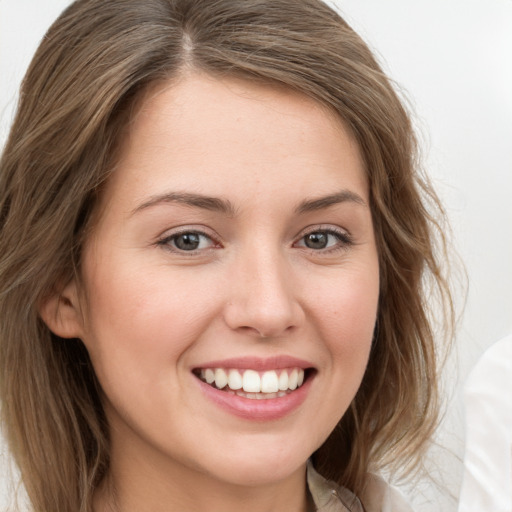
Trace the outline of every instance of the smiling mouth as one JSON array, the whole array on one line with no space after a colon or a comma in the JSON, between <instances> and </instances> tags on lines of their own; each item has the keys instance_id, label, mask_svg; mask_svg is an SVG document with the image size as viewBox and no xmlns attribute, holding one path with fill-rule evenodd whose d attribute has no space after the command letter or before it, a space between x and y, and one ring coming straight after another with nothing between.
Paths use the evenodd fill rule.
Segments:
<instances>
[{"instance_id":1,"label":"smiling mouth","mask_svg":"<svg viewBox=\"0 0 512 512\"><path fill-rule=\"evenodd\" d=\"M194 375L204 382L216 389L238 396L250 399L263 400L283 397L291 393L302 386L309 376L312 370L300 368L292 368L264 371L259 371L248 369L204 368L194 370Z\"/></svg>"}]
</instances>

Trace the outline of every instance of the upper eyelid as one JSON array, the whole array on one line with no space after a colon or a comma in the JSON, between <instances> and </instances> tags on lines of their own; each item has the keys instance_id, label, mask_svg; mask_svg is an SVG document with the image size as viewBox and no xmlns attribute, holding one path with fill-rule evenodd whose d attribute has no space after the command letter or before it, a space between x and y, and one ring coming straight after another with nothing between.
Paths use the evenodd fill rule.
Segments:
<instances>
[{"instance_id":1,"label":"upper eyelid","mask_svg":"<svg viewBox=\"0 0 512 512\"><path fill-rule=\"evenodd\" d=\"M219 237L210 229L206 228L205 226L185 225L167 229L157 236L157 241L160 240L169 239L173 237L188 233L196 233L210 238L215 241L218 241Z\"/></svg>"},{"instance_id":2,"label":"upper eyelid","mask_svg":"<svg viewBox=\"0 0 512 512\"><path fill-rule=\"evenodd\" d=\"M296 237L296 239L300 239L308 234L318 232L328 232L342 235L346 235L348 237L352 238L352 234L348 229L333 225L325 224L320 224L318 225L314 225L308 226L304 228L300 231Z\"/></svg>"}]
</instances>

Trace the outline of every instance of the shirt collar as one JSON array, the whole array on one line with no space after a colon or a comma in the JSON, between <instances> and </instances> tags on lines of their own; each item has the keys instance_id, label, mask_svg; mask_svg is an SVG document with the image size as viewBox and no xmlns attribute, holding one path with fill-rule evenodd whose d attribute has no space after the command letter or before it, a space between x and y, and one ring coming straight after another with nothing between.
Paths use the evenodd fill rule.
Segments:
<instances>
[{"instance_id":1,"label":"shirt collar","mask_svg":"<svg viewBox=\"0 0 512 512\"><path fill-rule=\"evenodd\" d=\"M309 490L313 499L314 504L316 508L316 512L365 512L359 499L352 492L345 488L340 486L333 482L326 479L319 474L314 468L310 460L308 461L307 470L307 481Z\"/></svg>"}]
</instances>

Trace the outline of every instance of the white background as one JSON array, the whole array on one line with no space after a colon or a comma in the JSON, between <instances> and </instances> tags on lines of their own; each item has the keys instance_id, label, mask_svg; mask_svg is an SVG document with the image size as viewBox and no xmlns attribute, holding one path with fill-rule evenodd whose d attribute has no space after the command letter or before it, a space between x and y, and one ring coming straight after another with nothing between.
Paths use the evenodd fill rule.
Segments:
<instances>
[{"instance_id":1,"label":"white background","mask_svg":"<svg viewBox=\"0 0 512 512\"><path fill-rule=\"evenodd\" d=\"M456 511L456 502L446 497L447 492L457 495L460 483L464 436L463 413L460 394L461 384L484 349L512 330L512 0L339 0L335 2L349 22L376 51L383 66L403 89L416 112L427 167L446 205L454 231L453 244L465 263L469 284L466 307L457 338L455 363L448 366L447 387L450 392L447 418L439 434L440 449L434 451L429 465L432 476L443 483L440 489L429 482L408 491L418 512ZM16 102L17 89L31 57L48 26L69 2L65 0L0 0L0 148L5 140ZM6 506L8 493L0 478L0 509ZM5 455L0 460L0 476L7 474L8 460ZM457 298L459 303L463 302L462 292Z\"/></svg>"}]
</instances>

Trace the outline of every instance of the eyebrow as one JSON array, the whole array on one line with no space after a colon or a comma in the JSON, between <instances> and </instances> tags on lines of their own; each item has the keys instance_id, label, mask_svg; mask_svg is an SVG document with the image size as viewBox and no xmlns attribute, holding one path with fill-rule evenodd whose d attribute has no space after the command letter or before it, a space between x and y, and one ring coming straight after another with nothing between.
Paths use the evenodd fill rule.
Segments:
<instances>
[{"instance_id":1,"label":"eyebrow","mask_svg":"<svg viewBox=\"0 0 512 512\"><path fill-rule=\"evenodd\" d=\"M296 207L296 212L301 214L324 209L337 204L351 202L358 204L367 208L368 206L361 196L350 190L342 190L340 192L317 198L303 201Z\"/></svg>"},{"instance_id":2,"label":"eyebrow","mask_svg":"<svg viewBox=\"0 0 512 512\"><path fill-rule=\"evenodd\" d=\"M180 192L169 192L150 197L148 200L138 206L132 211L132 215L141 211L160 204L175 203L221 213L230 216L235 216L237 210L229 200L194 193ZM337 204L348 202L352 202L367 207L366 202L357 194L349 190L342 190L340 192L313 199L308 199L301 202L295 209L297 213L301 214L324 209Z\"/></svg>"},{"instance_id":3,"label":"eyebrow","mask_svg":"<svg viewBox=\"0 0 512 512\"><path fill-rule=\"evenodd\" d=\"M211 197L200 194L181 192L170 192L150 197L147 201L146 201L138 206L132 211L132 215L141 211L160 204L171 203L177 203L189 206L222 213L227 215L234 216L235 214L235 209L232 203L227 200L215 197Z\"/></svg>"}]
</instances>

